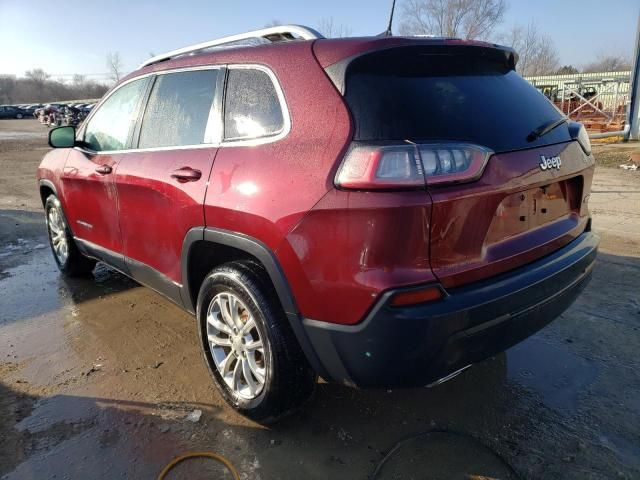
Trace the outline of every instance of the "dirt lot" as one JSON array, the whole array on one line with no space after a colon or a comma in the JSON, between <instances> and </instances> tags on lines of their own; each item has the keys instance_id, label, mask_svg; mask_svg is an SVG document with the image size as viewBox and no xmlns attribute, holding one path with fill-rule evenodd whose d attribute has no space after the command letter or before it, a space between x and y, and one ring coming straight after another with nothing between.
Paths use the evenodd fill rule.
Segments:
<instances>
[{"instance_id":1,"label":"dirt lot","mask_svg":"<svg viewBox=\"0 0 640 480\"><path fill-rule=\"evenodd\" d=\"M96 268L95 279L70 281L59 276L47 244L34 172L45 151L45 128L30 120L0 120L0 477L9 479L76 478L155 478L166 463L183 452L208 450L222 453L234 463L244 479L367 479L396 443L421 432L431 432L404 442L374 478L384 479L465 478L472 474L501 478L640 479L640 239L640 173L598 166L590 203L603 244L592 283L577 302L554 323L506 353L472 367L453 380L436 388L401 391L359 391L320 382L315 399L296 415L269 429L255 424L229 411L212 387L198 348L195 321L153 292L104 267ZM178 467L167 478L231 478L206 460L196 460ZM624 162L633 145L597 147L609 166ZM195 409L203 412L198 421L186 419Z\"/></svg>"}]
</instances>

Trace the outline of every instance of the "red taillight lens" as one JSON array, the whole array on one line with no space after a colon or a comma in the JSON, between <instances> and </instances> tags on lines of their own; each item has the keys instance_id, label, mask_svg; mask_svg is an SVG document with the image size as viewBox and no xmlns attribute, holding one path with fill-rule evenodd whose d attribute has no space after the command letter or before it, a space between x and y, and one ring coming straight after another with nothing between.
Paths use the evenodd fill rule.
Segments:
<instances>
[{"instance_id":1,"label":"red taillight lens","mask_svg":"<svg viewBox=\"0 0 640 480\"><path fill-rule=\"evenodd\" d=\"M463 143L443 143L439 144L420 144L381 146L354 144L346 156L336 177L336 183L339 187L355 189L391 189L424 187L425 185L464 182L473 181L480 177L492 152L484 147Z\"/></svg>"},{"instance_id":2,"label":"red taillight lens","mask_svg":"<svg viewBox=\"0 0 640 480\"><path fill-rule=\"evenodd\" d=\"M361 145L353 145L345 158L336 178L337 185L344 188L363 189L385 189L401 187L417 187L424 186L424 177L419 160L416 154L414 146L404 145L385 147Z\"/></svg>"}]
</instances>

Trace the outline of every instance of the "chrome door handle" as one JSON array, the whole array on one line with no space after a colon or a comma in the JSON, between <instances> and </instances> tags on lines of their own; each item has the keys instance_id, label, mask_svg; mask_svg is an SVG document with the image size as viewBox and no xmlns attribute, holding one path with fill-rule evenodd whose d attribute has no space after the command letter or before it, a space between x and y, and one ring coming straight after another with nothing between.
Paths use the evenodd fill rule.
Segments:
<instances>
[{"instance_id":1,"label":"chrome door handle","mask_svg":"<svg viewBox=\"0 0 640 480\"><path fill-rule=\"evenodd\" d=\"M112 167L108 165L103 165L99 166L94 170L98 173L103 175L112 173Z\"/></svg>"},{"instance_id":2,"label":"chrome door handle","mask_svg":"<svg viewBox=\"0 0 640 480\"><path fill-rule=\"evenodd\" d=\"M172 172L171 177L176 179L180 182L196 181L200 179L202 175L201 171L188 167L183 167Z\"/></svg>"}]
</instances>

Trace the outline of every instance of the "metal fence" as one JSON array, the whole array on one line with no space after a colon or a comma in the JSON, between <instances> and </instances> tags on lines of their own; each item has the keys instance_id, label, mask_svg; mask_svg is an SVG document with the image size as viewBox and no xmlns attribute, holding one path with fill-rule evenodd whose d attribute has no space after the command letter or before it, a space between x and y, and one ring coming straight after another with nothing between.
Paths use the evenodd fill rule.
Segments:
<instances>
[{"instance_id":1,"label":"metal fence","mask_svg":"<svg viewBox=\"0 0 640 480\"><path fill-rule=\"evenodd\" d=\"M564 113L572 119L582 122L591 133L618 131L623 129L627 122L627 109L629 104L631 71L617 72L585 73L562 75L555 75L528 77L526 79L553 102Z\"/></svg>"}]
</instances>

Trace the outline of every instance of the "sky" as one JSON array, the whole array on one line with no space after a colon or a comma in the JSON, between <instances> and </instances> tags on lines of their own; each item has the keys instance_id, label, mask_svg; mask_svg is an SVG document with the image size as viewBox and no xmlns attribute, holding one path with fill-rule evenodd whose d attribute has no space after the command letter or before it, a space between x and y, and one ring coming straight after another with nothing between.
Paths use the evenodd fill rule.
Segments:
<instances>
[{"instance_id":1,"label":"sky","mask_svg":"<svg viewBox=\"0 0 640 480\"><path fill-rule=\"evenodd\" d=\"M179 0L0 0L0 74L16 74L21 77L27 69L42 68L54 78L69 79L76 73L101 81L107 78L106 56L110 52L120 53L124 72L132 71L152 53L157 54L187 45L262 27L274 20L317 27L323 19L333 18L334 24L347 26L353 35L375 35L385 30L392 0L265 0L259 1ZM549 35L555 44L562 64L585 65L599 55L619 54L631 57L634 47L640 7L640 0L507 0L509 7L503 23L498 30L506 30L515 24L525 25L531 21L536 22L539 30ZM397 0L395 23L396 32L402 18L404 0Z\"/></svg>"}]
</instances>

